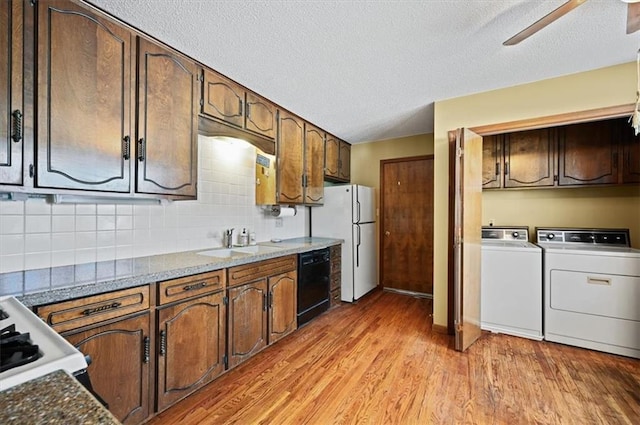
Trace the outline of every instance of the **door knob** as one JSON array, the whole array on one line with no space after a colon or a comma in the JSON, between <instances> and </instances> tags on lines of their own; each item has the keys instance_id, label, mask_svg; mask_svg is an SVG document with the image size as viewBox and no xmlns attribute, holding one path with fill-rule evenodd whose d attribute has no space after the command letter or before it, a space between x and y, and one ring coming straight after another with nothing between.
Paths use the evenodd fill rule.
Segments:
<instances>
[{"instance_id":1,"label":"door knob","mask_svg":"<svg viewBox=\"0 0 640 425\"><path fill-rule=\"evenodd\" d=\"M385 231L385 236L389 236L390 234L390 232L389 231Z\"/></svg>"}]
</instances>

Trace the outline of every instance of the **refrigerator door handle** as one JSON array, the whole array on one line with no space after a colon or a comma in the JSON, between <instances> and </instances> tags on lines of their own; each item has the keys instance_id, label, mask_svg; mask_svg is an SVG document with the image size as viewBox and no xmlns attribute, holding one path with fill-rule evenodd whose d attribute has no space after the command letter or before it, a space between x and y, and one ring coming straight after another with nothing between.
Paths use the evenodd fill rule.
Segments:
<instances>
[{"instance_id":1,"label":"refrigerator door handle","mask_svg":"<svg viewBox=\"0 0 640 425\"><path fill-rule=\"evenodd\" d=\"M361 230L360 225L356 224L357 234L356 253L356 267L359 267L359 257L361 241Z\"/></svg>"},{"instance_id":2,"label":"refrigerator door handle","mask_svg":"<svg viewBox=\"0 0 640 425\"><path fill-rule=\"evenodd\" d=\"M357 214L356 223L360 223L361 219L361 204L359 200L356 200L356 202L357 210L356 208Z\"/></svg>"}]
</instances>

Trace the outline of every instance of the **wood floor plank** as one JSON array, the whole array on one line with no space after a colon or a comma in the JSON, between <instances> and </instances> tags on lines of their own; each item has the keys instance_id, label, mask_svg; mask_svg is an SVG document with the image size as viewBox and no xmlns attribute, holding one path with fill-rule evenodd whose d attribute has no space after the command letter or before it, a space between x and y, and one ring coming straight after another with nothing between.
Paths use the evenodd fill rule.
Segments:
<instances>
[{"instance_id":1,"label":"wood floor plank","mask_svg":"<svg viewBox=\"0 0 640 425\"><path fill-rule=\"evenodd\" d=\"M292 424L324 425L329 424L421 424L580 424L640 424L640 360L551 343L487 333L465 353L454 352L452 337L431 331L431 300L378 291L353 304L345 304L321 316L151 420L149 425Z\"/></svg>"}]
</instances>

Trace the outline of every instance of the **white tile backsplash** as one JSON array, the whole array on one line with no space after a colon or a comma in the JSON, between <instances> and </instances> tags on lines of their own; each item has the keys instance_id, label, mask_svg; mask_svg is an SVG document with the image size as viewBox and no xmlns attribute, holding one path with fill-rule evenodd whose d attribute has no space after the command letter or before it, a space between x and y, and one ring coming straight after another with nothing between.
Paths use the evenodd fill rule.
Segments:
<instances>
[{"instance_id":1,"label":"white tile backsplash","mask_svg":"<svg viewBox=\"0 0 640 425\"><path fill-rule=\"evenodd\" d=\"M257 241L305 236L307 227L307 208L299 208L297 216L284 218L282 227L275 228L275 218L265 213L263 208L255 205L255 148L249 145L231 145L225 141L203 137L199 137L198 201L176 201L160 205L64 204L49 204L43 199L31 199L24 201L0 202L0 273L56 266L60 266L192 250L220 247L223 229L234 227L236 237L244 228L257 234Z\"/></svg>"}]
</instances>

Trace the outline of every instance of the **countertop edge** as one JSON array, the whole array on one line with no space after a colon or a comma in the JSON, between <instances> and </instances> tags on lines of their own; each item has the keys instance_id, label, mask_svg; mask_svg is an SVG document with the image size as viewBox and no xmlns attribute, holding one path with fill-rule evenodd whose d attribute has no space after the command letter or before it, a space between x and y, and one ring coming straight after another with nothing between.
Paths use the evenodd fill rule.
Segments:
<instances>
[{"instance_id":1,"label":"countertop edge","mask_svg":"<svg viewBox=\"0 0 640 425\"><path fill-rule=\"evenodd\" d=\"M151 284L157 282L213 271L288 255L292 255L342 244L345 240L329 238L311 238L307 237L283 240L278 246L282 248L278 251L222 259L218 258L208 258L197 254L205 249L130 259L134 263L140 263L151 270L135 272L128 276L73 283L67 286L60 285L30 292L25 289L22 294L14 294L18 300L29 307L42 305L124 289ZM63 266L58 268L42 269L33 272L49 273L50 279L56 269L75 266ZM190 265L169 267L166 263L179 262L182 260ZM93 263L80 266L91 267ZM273 247L274 243L263 243ZM23 289L26 280L23 276ZM33 271L23 271L26 274Z\"/></svg>"}]
</instances>

